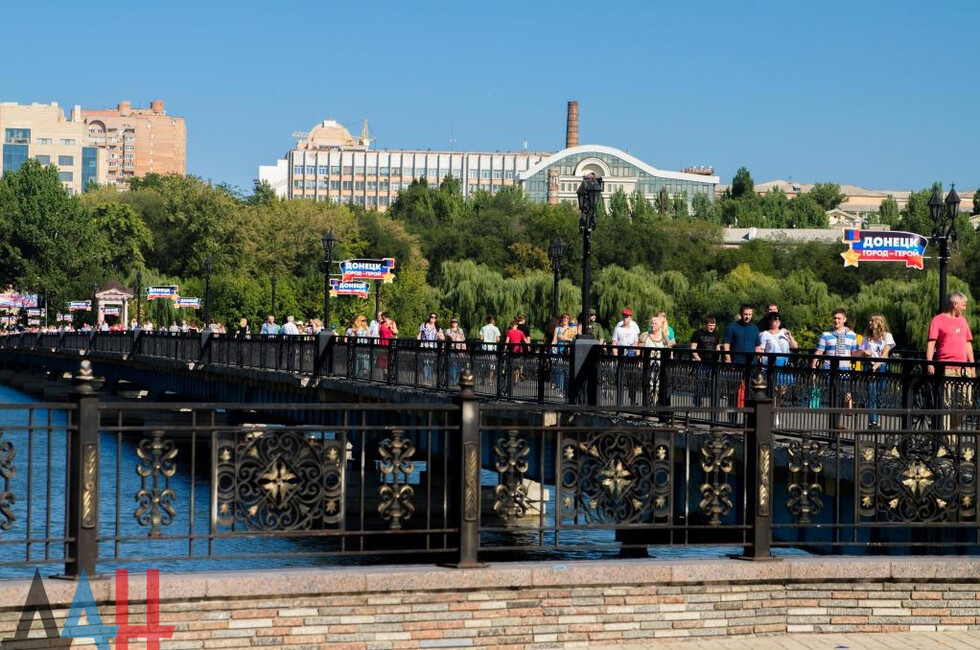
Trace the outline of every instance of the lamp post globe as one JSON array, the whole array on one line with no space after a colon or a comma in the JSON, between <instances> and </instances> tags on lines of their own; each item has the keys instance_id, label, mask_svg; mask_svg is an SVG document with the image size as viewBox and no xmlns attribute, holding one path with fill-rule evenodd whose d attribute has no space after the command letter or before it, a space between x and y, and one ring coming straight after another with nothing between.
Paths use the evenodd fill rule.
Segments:
<instances>
[{"instance_id":1,"label":"lamp post globe","mask_svg":"<svg viewBox=\"0 0 980 650\"><path fill-rule=\"evenodd\" d=\"M583 236L583 273L582 296L582 312L583 316L581 324L579 338L592 338L590 319L587 316L590 310L591 278L591 242L592 234L596 224L596 213L603 189L603 178L591 173L584 177L577 191L577 195L580 213L580 231Z\"/></svg>"},{"instance_id":2,"label":"lamp post globe","mask_svg":"<svg viewBox=\"0 0 980 650\"><path fill-rule=\"evenodd\" d=\"M333 250L336 240L331 228L322 237L322 243L324 251L324 268L323 266L324 282L323 313L324 320L323 326L328 332L330 331L329 294L329 274L333 259Z\"/></svg>"},{"instance_id":3,"label":"lamp post globe","mask_svg":"<svg viewBox=\"0 0 980 650\"><path fill-rule=\"evenodd\" d=\"M955 243L957 238L955 223L961 201L955 190L955 184L953 184L945 200L942 199L938 188L935 189L929 203L930 215L933 220L934 228L932 237L938 246L939 266L939 282L938 311L942 312L948 308L947 299L947 286L948 264L951 244Z\"/></svg>"},{"instance_id":4,"label":"lamp post globe","mask_svg":"<svg viewBox=\"0 0 980 650\"><path fill-rule=\"evenodd\" d=\"M563 253L563 240L560 238L554 238L551 243L548 251L553 273L553 280L554 282L553 289L552 314L556 317L559 312L559 305L560 291L559 287L561 268L561 264Z\"/></svg>"}]
</instances>

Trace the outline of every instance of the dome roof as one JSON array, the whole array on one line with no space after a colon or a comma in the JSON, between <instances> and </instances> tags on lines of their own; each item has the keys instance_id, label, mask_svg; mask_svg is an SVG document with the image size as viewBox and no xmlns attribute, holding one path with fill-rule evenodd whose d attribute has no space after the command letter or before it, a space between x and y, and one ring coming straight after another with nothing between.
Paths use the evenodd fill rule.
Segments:
<instances>
[{"instance_id":1,"label":"dome roof","mask_svg":"<svg viewBox=\"0 0 980 650\"><path fill-rule=\"evenodd\" d=\"M309 148L311 149L333 147L344 147L355 146L357 143L348 130L342 125L332 119L327 119L317 125L309 132L305 142L301 143L299 148Z\"/></svg>"}]
</instances>

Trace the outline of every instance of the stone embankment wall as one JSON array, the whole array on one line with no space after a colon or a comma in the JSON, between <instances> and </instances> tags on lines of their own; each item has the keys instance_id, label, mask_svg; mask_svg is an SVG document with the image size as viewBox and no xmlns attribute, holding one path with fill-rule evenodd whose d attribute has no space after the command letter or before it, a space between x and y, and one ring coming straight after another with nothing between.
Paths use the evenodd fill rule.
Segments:
<instances>
[{"instance_id":1,"label":"stone embankment wall","mask_svg":"<svg viewBox=\"0 0 980 650\"><path fill-rule=\"evenodd\" d=\"M980 559L907 558L891 559L808 558L756 563L734 560L683 561L645 560L504 564L466 570L437 567L385 567L176 574L160 571L160 623L177 625L174 637L161 645L171 649L276 647L281 648L317 648L574 647L643 642L651 638L768 634L787 632L934 631L980 628ZM0 583L0 638L13 636L31 581L4 581ZM73 582L44 580L60 630L74 591ZM145 575L132 570L129 577L130 624L145 623ZM113 576L91 582L104 624L113 624ZM34 635L41 635L41 620L34 620Z\"/></svg>"}]
</instances>

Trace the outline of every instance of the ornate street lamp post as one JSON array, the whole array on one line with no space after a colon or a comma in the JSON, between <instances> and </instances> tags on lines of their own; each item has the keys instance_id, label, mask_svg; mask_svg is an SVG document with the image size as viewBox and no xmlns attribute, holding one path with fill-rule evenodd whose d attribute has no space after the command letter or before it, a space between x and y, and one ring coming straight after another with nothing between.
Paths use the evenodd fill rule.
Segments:
<instances>
[{"instance_id":1,"label":"ornate street lamp post","mask_svg":"<svg viewBox=\"0 0 980 650\"><path fill-rule=\"evenodd\" d=\"M939 281L939 312L945 311L947 307L947 268L950 255L950 245L956 242L957 238L955 227L955 221L961 200L955 190L955 186L951 184L951 189L945 200L945 207L937 188L934 192L929 203L931 216L934 223L932 238L938 245L939 251L940 274Z\"/></svg>"},{"instance_id":2,"label":"ornate street lamp post","mask_svg":"<svg viewBox=\"0 0 980 650\"><path fill-rule=\"evenodd\" d=\"M590 311L591 273L591 239L595 224L597 206L603 190L603 178L591 173L584 177L577 191L578 202L581 215L580 220L580 230L583 236L583 274L582 297L582 312L583 316L581 324L579 338L592 339L591 325L588 315Z\"/></svg>"},{"instance_id":3,"label":"ornate street lamp post","mask_svg":"<svg viewBox=\"0 0 980 650\"><path fill-rule=\"evenodd\" d=\"M561 267L561 263L563 252L563 242L561 238L555 238L551 243L548 252L552 267L554 284L553 289L552 315L556 317L559 312L559 287Z\"/></svg>"},{"instance_id":4,"label":"ornate street lamp post","mask_svg":"<svg viewBox=\"0 0 980 650\"><path fill-rule=\"evenodd\" d=\"M324 319L323 326L329 333L330 329L329 296L329 274L333 259L333 248L336 240L331 229L322 236L322 242L325 255L323 272L324 278L324 287L323 310Z\"/></svg>"},{"instance_id":5,"label":"ornate street lamp post","mask_svg":"<svg viewBox=\"0 0 980 650\"><path fill-rule=\"evenodd\" d=\"M210 316L210 287L211 283L212 261L210 256L205 259L205 294L204 329L209 330L211 321Z\"/></svg>"},{"instance_id":6,"label":"ornate street lamp post","mask_svg":"<svg viewBox=\"0 0 980 650\"><path fill-rule=\"evenodd\" d=\"M271 277L271 308L270 313L274 316L276 316L276 297L277 279L277 275L273 274Z\"/></svg>"}]
</instances>

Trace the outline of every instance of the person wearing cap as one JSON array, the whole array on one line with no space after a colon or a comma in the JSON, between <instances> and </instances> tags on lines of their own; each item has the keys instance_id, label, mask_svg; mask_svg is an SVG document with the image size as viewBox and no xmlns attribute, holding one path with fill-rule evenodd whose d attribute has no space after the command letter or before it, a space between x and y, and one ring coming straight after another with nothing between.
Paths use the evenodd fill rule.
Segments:
<instances>
[{"instance_id":1,"label":"person wearing cap","mask_svg":"<svg viewBox=\"0 0 980 650\"><path fill-rule=\"evenodd\" d=\"M614 328L612 338L612 343L615 346L628 347L633 347L637 346L640 332L637 324L632 320L633 312L628 306L621 311L623 318ZM635 350L627 350L624 356L632 356L636 354ZM614 347L613 352L614 356L619 353Z\"/></svg>"},{"instance_id":2,"label":"person wearing cap","mask_svg":"<svg viewBox=\"0 0 980 650\"><path fill-rule=\"evenodd\" d=\"M607 338L607 334L602 326L597 320L597 313L595 309L589 309L589 320L591 333L600 345L605 344Z\"/></svg>"}]
</instances>

